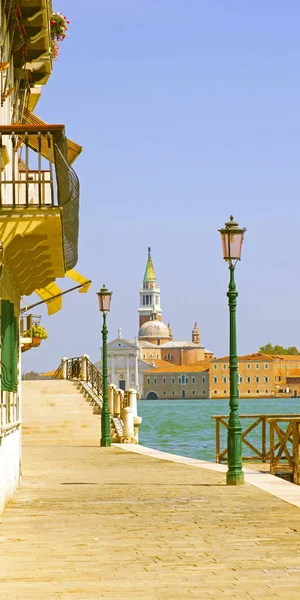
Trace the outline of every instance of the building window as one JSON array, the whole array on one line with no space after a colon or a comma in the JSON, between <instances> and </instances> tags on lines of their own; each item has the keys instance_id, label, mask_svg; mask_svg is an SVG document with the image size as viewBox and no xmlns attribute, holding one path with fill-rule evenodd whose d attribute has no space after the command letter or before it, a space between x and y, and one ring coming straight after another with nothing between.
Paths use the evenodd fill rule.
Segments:
<instances>
[{"instance_id":1,"label":"building window","mask_svg":"<svg viewBox=\"0 0 300 600\"><path fill-rule=\"evenodd\" d=\"M223 379L223 383L227 383L227 377L224 376Z\"/></svg>"},{"instance_id":2,"label":"building window","mask_svg":"<svg viewBox=\"0 0 300 600\"><path fill-rule=\"evenodd\" d=\"M218 366L219 365L215 364L213 366L214 370L217 370Z\"/></svg>"},{"instance_id":3,"label":"building window","mask_svg":"<svg viewBox=\"0 0 300 600\"><path fill-rule=\"evenodd\" d=\"M150 379L151 378L147 377L147 384L150 384Z\"/></svg>"},{"instance_id":4,"label":"building window","mask_svg":"<svg viewBox=\"0 0 300 600\"><path fill-rule=\"evenodd\" d=\"M250 388L249 390L248 388L247 393L250 394L251 392Z\"/></svg>"},{"instance_id":5,"label":"building window","mask_svg":"<svg viewBox=\"0 0 300 600\"><path fill-rule=\"evenodd\" d=\"M202 395L206 395L206 390L202 389Z\"/></svg>"},{"instance_id":6,"label":"building window","mask_svg":"<svg viewBox=\"0 0 300 600\"><path fill-rule=\"evenodd\" d=\"M281 382L282 380L282 376L278 376L278 381Z\"/></svg>"},{"instance_id":7,"label":"building window","mask_svg":"<svg viewBox=\"0 0 300 600\"><path fill-rule=\"evenodd\" d=\"M256 393L259 394L259 390L257 388Z\"/></svg>"},{"instance_id":8,"label":"building window","mask_svg":"<svg viewBox=\"0 0 300 600\"><path fill-rule=\"evenodd\" d=\"M163 377L162 379L162 383L165 384L166 384L166 377Z\"/></svg>"},{"instance_id":9,"label":"building window","mask_svg":"<svg viewBox=\"0 0 300 600\"><path fill-rule=\"evenodd\" d=\"M155 376L153 379L153 383L156 384L157 383L157 379Z\"/></svg>"},{"instance_id":10,"label":"building window","mask_svg":"<svg viewBox=\"0 0 300 600\"><path fill-rule=\"evenodd\" d=\"M195 377L192 377L192 384L195 384Z\"/></svg>"},{"instance_id":11,"label":"building window","mask_svg":"<svg viewBox=\"0 0 300 600\"><path fill-rule=\"evenodd\" d=\"M193 389L192 394L195 395L195 390L194 391Z\"/></svg>"},{"instance_id":12,"label":"building window","mask_svg":"<svg viewBox=\"0 0 300 600\"><path fill-rule=\"evenodd\" d=\"M214 390L214 394L217 394L219 392L216 390Z\"/></svg>"},{"instance_id":13,"label":"building window","mask_svg":"<svg viewBox=\"0 0 300 600\"><path fill-rule=\"evenodd\" d=\"M160 345L160 339L157 339L157 345Z\"/></svg>"},{"instance_id":14,"label":"building window","mask_svg":"<svg viewBox=\"0 0 300 600\"><path fill-rule=\"evenodd\" d=\"M216 377L213 378L213 383L217 384L216 383L218 382L218 378Z\"/></svg>"},{"instance_id":15,"label":"building window","mask_svg":"<svg viewBox=\"0 0 300 600\"><path fill-rule=\"evenodd\" d=\"M238 376L238 383L242 383L243 380L241 376L239 374Z\"/></svg>"},{"instance_id":16,"label":"building window","mask_svg":"<svg viewBox=\"0 0 300 600\"><path fill-rule=\"evenodd\" d=\"M260 378L261 377L257 376L256 375L255 380L258 384L260 380Z\"/></svg>"},{"instance_id":17,"label":"building window","mask_svg":"<svg viewBox=\"0 0 300 600\"><path fill-rule=\"evenodd\" d=\"M267 389L266 388L265 392L267 395L269 393Z\"/></svg>"},{"instance_id":18,"label":"building window","mask_svg":"<svg viewBox=\"0 0 300 600\"><path fill-rule=\"evenodd\" d=\"M249 384L251 381L251 377L249 376L248 375L246 379Z\"/></svg>"},{"instance_id":19,"label":"building window","mask_svg":"<svg viewBox=\"0 0 300 600\"><path fill-rule=\"evenodd\" d=\"M264 379L265 383L268 383L269 378L267 377L269 376L265 376Z\"/></svg>"},{"instance_id":20,"label":"building window","mask_svg":"<svg viewBox=\"0 0 300 600\"><path fill-rule=\"evenodd\" d=\"M171 383L174 384L175 384L175 377L172 377L171 379Z\"/></svg>"},{"instance_id":21,"label":"building window","mask_svg":"<svg viewBox=\"0 0 300 600\"><path fill-rule=\"evenodd\" d=\"M174 361L174 358L172 354L169 353L165 355L164 360L173 361Z\"/></svg>"},{"instance_id":22,"label":"building window","mask_svg":"<svg viewBox=\"0 0 300 600\"><path fill-rule=\"evenodd\" d=\"M255 368L258 369L260 368L260 365L257 363Z\"/></svg>"},{"instance_id":23,"label":"building window","mask_svg":"<svg viewBox=\"0 0 300 600\"><path fill-rule=\"evenodd\" d=\"M187 375L181 375L183 376L179 377L179 384L184 385L188 383L188 377L185 376Z\"/></svg>"},{"instance_id":24,"label":"building window","mask_svg":"<svg viewBox=\"0 0 300 600\"><path fill-rule=\"evenodd\" d=\"M223 364L223 368L222 366L223 370L225 370L227 369L227 364Z\"/></svg>"},{"instance_id":25,"label":"building window","mask_svg":"<svg viewBox=\"0 0 300 600\"><path fill-rule=\"evenodd\" d=\"M226 390L223 390L223 394L226 394Z\"/></svg>"},{"instance_id":26,"label":"building window","mask_svg":"<svg viewBox=\"0 0 300 600\"><path fill-rule=\"evenodd\" d=\"M248 362L247 367L248 370L251 369L251 363L250 365Z\"/></svg>"},{"instance_id":27,"label":"building window","mask_svg":"<svg viewBox=\"0 0 300 600\"><path fill-rule=\"evenodd\" d=\"M176 392L172 391L172 395L176 394L174 393Z\"/></svg>"},{"instance_id":28,"label":"building window","mask_svg":"<svg viewBox=\"0 0 300 600\"><path fill-rule=\"evenodd\" d=\"M143 305L145 305L145 296L143 296Z\"/></svg>"},{"instance_id":29,"label":"building window","mask_svg":"<svg viewBox=\"0 0 300 600\"><path fill-rule=\"evenodd\" d=\"M269 368L269 364L267 363L265 363L264 368L267 369Z\"/></svg>"},{"instance_id":30,"label":"building window","mask_svg":"<svg viewBox=\"0 0 300 600\"><path fill-rule=\"evenodd\" d=\"M204 375L202 378L202 383L206 383L206 378Z\"/></svg>"},{"instance_id":31,"label":"building window","mask_svg":"<svg viewBox=\"0 0 300 600\"><path fill-rule=\"evenodd\" d=\"M166 395L166 391L163 391L163 395Z\"/></svg>"}]
</instances>

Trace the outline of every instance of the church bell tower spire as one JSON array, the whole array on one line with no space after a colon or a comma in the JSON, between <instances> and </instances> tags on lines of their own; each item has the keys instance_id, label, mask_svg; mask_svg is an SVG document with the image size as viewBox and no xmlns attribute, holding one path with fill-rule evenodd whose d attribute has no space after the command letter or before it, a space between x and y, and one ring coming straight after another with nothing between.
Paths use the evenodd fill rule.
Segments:
<instances>
[{"instance_id":1,"label":"church bell tower spire","mask_svg":"<svg viewBox=\"0 0 300 600\"><path fill-rule=\"evenodd\" d=\"M151 314L154 310L156 314L156 319L161 321L162 310L160 306L160 288L157 282L151 255L151 248L148 246L148 256L142 285L140 289L140 297L139 320L139 327L151 319Z\"/></svg>"}]
</instances>

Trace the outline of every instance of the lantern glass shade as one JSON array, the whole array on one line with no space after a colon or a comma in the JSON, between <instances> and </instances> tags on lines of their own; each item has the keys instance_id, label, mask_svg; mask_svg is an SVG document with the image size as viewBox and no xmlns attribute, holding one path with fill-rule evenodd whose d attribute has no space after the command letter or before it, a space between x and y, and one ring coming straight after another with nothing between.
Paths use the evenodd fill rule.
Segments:
<instances>
[{"instance_id":1,"label":"lantern glass shade","mask_svg":"<svg viewBox=\"0 0 300 600\"><path fill-rule=\"evenodd\" d=\"M240 260L241 258L242 245L244 236L246 229L239 228L239 224L234 221L233 217L230 217L230 221L226 223L223 229L219 230L221 235L222 243L223 256L224 260L231 262Z\"/></svg>"},{"instance_id":2,"label":"lantern glass shade","mask_svg":"<svg viewBox=\"0 0 300 600\"><path fill-rule=\"evenodd\" d=\"M99 305L99 309L101 312L105 312L105 313L110 311L110 306L111 302L112 292L109 292L109 291L104 284L103 286L97 294L98 298Z\"/></svg>"}]
</instances>

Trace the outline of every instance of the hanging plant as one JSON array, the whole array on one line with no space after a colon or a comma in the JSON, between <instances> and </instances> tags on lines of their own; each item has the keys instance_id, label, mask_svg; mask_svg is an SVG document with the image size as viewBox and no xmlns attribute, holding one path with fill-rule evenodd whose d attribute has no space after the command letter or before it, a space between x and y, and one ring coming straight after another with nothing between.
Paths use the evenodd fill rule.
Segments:
<instances>
[{"instance_id":1,"label":"hanging plant","mask_svg":"<svg viewBox=\"0 0 300 600\"><path fill-rule=\"evenodd\" d=\"M31 331L28 330L24 332L24 337L29 337L41 339L46 339L48 336L46 331L45 328L40 325L34 324L32 327Z\"/></svg>"},{"instance_id":2,"label":"hanging plant","mask_svg":"<svg viewBox=\"0 0 300 600\"><path fill-rule=\"evenodd\" d=\"M59 43L63 41L68 36L66 32L68 29L67 25L71 22L61 13L56 12L52 14L50 21L51 48L52 56L53 60L57 59L59 51Z\"/></svg>"}]
</instances>

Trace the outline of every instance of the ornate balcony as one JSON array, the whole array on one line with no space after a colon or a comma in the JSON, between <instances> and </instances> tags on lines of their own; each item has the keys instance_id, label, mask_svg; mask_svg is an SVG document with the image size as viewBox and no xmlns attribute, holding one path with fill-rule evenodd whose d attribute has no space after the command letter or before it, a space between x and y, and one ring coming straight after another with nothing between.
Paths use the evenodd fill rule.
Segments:
<instances>
[{"instance_id":1,"label":"ornate balcony","mask_svg":"<svg viewBox=\"0 0 300 600\"><path fill-rule=\"evenodd\" d=\"M38 122L34 124L0 126L0 239L4 248L4 259L17 283L20 294L30 295L36 288L43 288L58 277L64 277L65 272L73 268L77 261L78 242L79 182L76 174L70 165L82 148L66 139L64 125L47 125L33 116Z\"/></svg>"}]
</instances>

